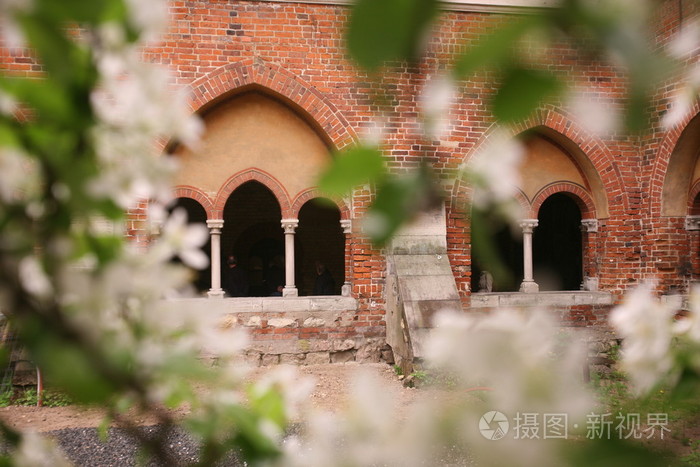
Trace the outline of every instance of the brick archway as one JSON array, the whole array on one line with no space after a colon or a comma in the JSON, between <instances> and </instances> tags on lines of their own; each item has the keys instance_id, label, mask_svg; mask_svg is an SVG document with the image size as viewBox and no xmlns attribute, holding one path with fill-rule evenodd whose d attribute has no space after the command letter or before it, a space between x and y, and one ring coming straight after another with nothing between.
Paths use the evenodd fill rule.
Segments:
<instances>
[{"instance_id":1,"label":"brick archway","mask_svg":"<svg viewBox=\"0 0 700 467\"><path fill-rule=\"evenodd\" d=\"M700 118L700 104L697 100L688 114L681 123L666 131L660 143L659 148L649 179L649 211L654 216L661 216L664 202L663 196L664 188L667 182L668 174L677 148L683 134L688 127L696 118ZM693 197L691 197L689 202L692 202Z\"/></svg>"},{"instance_id":2,"label":"brick archway","mask_svg":"<svg viewBox=\"0 0 700 467\"><path fill-rule=\"evenodd\" d=\"M297 196L293 202L291 208L292 217L297 218L302 207L305 203L315 198L324 198L329 199L335 203L340 212L340 219L345 220L350 219L350 213L346 203L342 199L328 197L315 188L311 188L304 191Z\"/></svg>"},{"instance_id":3,"label":"brick archway","mask_svg":"<svg viewBox=\"0 0 700 467\"><path fill-rule=\"evenodd\" d=\"M198 188L192 186L184 185L174 187L173 192L174 197L179 198L189 198L198 202L204 209L208 219L216 219L213 215L214 209L214 203L211 198Z\"/></svg>"},{"instance_id":4,"label":"brick archway","mask_svg":"<svg viewBox=\"0 0 700 467\"><path fill-rule=\"evenodd\" d=\"M573 119L553 108L547 108L539 109L533 116L522 122L505 128L495 123L482 135L478 141L465 156L463 160L468 167L469 162L484 149L496 133L505 131L506 135L514 138L518 135L538 127L550 130L554 132L567 140L583 153L595 170L596 176L600 179L607 200L614 193L625 193L624 186L619 170L610 150L601 139L579 127ZM454 205L461 196L465 200L467 183L462 177L455 184L451 194ZM623 211L628 210L629 204L628 196L623 196L619 204Z\"/></svg>"},{"instance_id":5,"label":"brick archway","mask_svg":"<svg viewBox=\"0 0 700 467\"><path fill-rule=\"evenodd\" d=\"M246 87L255 86L263 88L283 98L305 112L325 134L335 148L339 150L349 146L357 140L357 135L347 120L330 100L316 88L278 65L251 59L225 65L192 82L189 86L191 93L190 107L195 112L226 94Z\"/></svg>"},{"instance_id":6,"label":"brick archway","mask_svg":"<svg viewBox=\"0 0 700 467\"><path fill-rule=\"evenodd\" d=\"M273 176L259 169L247 169L231 176L222 186L217 194L215 203L212 210L212 214L215 218L219 219L223 218L224 208L229 197L236 189L245 183L251 181L256 181L262 184L272 192L280 206L282 218L288 218L293 217L289 195L281 183Z\"/></svg>"},{"instance_id":7,"label":"brick archway","mask_svg":"<svg viewBox=\"0 0 700 467\"><path fill-rule=\"evenodd\" d=\"M584 188L576 184L569 182L555 182L541 189L534 198L530 210L530 218L537 219L539 211L543 203L552 195L556 193L565 193L570 195L580 209L582 219L597 219L596 210L591 196Z\"/></svg>"}]
</instances>

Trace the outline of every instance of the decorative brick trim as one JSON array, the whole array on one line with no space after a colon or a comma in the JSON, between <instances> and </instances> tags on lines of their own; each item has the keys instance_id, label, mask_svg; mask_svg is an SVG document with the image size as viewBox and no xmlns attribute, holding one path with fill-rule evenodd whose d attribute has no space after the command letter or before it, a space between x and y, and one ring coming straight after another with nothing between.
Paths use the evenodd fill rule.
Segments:
<instances>
[{"instance_id":1,"label":"decorative brick trim","mask_svg":"<svg viewBox=\"0 0 700 467\"><path fill-rule=\"evenodd\" d=\"M554 194L559 193L568 193L576 203L581 211L581 217L584 219L597 219L596 211L592 198L588 192L581 186L570 182L554 182L541 189L534 198L531 206L530 217L534 218L538 217L539 210L544 201Z\"/></svg>"},{"instance_id":2,"label":"decorative brick trim","mask_svg":"<svg viewBox=\"0 0 700 467\"><path fill-rule=\"evenodd\" d=\"M283 98L305 112L318 126L336 149L342 149L354 143L357 139L357 135L347 120L330 100L322 92L278 64L268 63L257 58L243 60L223 66L192 82L189 86L191 93L190 107L195 111L199 111L205 106L231 92L257 88Z\"/></svg>"},{"instance_id":3,"label":"decorative brick trim","mask_svg":"<svg viewBox=\"0 0 700 467\"><path fill-rule=\"evenodd\" d=\"M239 187L245 183L251 181L256 181L262 184L272 192L280 206L282 218L290 218L294 217L291 213L291 205L289 196L283 185L272 175L259 169L246 169L230 177L222 186L217 194L212 213L212 218L223 218L223 213L225 205L230 195Z\"/></svg>"},{"instance_id":4,"label":"decorative brick trim","mask_svg":"<svg viewBox=\"0 0 700 467\"><path fill-rule=\"evenodd\" d=\"M346 220L350 219L350 213L346 203L341 199L333 197L328 197L315 188L310 188L300 193L293 202L291 207L292 217L298 218L301 209L305 203L315 198L324 198L329 199L335 203L339 210L341 220Z\"/></svg>"},{"instance_id":5,"label":"decorative brick trim","mask_svg":"<svg viewBox=\"0 0 700 467\"><path fill-rule=\"evenodd\" d=\"M204 209L208 219L213 219L212 215L214 208L214 202L209 196L197 187L186 185L180 185L173 188L173 196L177 198L188 198L197 201Z\"/></svg>"},{"instance_id":6,"label":"decorative brick trim","mask_svg":"<svg viewBox=\"0 0 700 467\"><path fill-rule=\"evenodd\" d=\"M691 110L681 123L665 132L661 141L658 147L658 151L650 177L649 184L649 206L651 215L660 215L662 207L663 197L663 189L666 182L669 166L677 145L682 134L692 120L700 114L700 103L696 100ZM690 196L688 202L692 203L695 196Z\"/></svg>"}]
</instances>

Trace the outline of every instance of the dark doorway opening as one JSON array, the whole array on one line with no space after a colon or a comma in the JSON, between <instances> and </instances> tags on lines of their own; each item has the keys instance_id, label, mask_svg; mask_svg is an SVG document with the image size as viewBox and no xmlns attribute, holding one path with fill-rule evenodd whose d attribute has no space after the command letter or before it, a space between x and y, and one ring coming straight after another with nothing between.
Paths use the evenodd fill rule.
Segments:
<instances>
[{"instance_id":1,"label":"dark doorway opening","mask_svg":"<svg viewBox=\"0 0 700 467\"><path fill-rule=\"evenodd\" d=\"M222 268L226 268L226 258L230 255L235 255L238 261L238 266L246 272L249 286L248 296L261 296L274 295L269 286L268 280L277 270L275 266L282 259L282 272L284 265L284 237L281 225L281 210L275 195L266 187L257 181L250 181L237 188L229 197L224 208L224 227L222 233ZM222 282L226 275L222 273ZM226 284L221 285L226 289Z\"/></svg>"},{"instance_id":2,"label":"dark doorway opening","mask_svg":"<svg viewBox=\"0 0 700 467\"><path fill-rule=\"evenodd\" d=\"M538 218L539 223L533 234L533 253L534 279L541 291L572 290L579 290L583 279L582 262L582 247L581 212L577 204L569 195L562 193L556 193L545 200L540 208Z\"/></svg>"},{"instance_id":3,"label":"dark doorway opening","mask_svg":"<svg viewBox=\"0 0 700 467\"><path fill-rule=\"evenodd\" d=\"M316 267L318 262L324 265L333 280L332 295L339 295L345 278L345 238L340 225L340 211L331 200L324 199L312 199L304 204L299 213L299 224L296 235L297 253L296 259L297 271L297 285L300 295L314 295L314 287L318 275Z\"/></svg>"},{"instance_id":4,"label":"dark doorway opening","mask_svg":"<svg viewBox=\"0 0 700 467\"><path fill-rule=\"evenodd\" d=\"M493 292L512 292L518 290L523 278L523 250L522 235L515 231L512 226L497 220L491 220L483 218L485 233L484 237L472 236L471 288L472 292L480 292L480 280L482 271L487 271L493 276ZM485 253L489 243L496 256L497 263Z\"/></svg>"}]
</instances>

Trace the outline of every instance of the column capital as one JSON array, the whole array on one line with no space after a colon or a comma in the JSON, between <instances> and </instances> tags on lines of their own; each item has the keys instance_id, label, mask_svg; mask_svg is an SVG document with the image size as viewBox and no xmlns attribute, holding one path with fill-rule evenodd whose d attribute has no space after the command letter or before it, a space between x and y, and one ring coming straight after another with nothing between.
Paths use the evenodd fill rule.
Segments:
<instances>
[{"instance_id":1,"label":"column capital","mask_svg":"<svg viewBox=\"0 0 700 467\"><path fill-rule=\"evenodd\" d=\"M222 229L224 225L224 220L222 219L209 219L206 221L207 227L211 230Z\"/></svg>"},{"instance_id":2,"label":"column capital","mask_svg":"<svg viewBox=\"0 0 700 467\"><path fill-rule=\"evenodd\" d=\"M538 219L522 219L519 224L523 231L523 233L532 233L534 229L534 228L538 226Z\"/></svg>"},{"instance_id":3,"label":"column capital","mask_svg":"<svg viewBox=\"0 0 700 467\"><path fill-rule=\"evenodd\" d=\"M597 232L598 230L598 220L596 219L582 219L581 222L581 230L584 232L592 233L593 232Z\"/></svg>"},{"instance_id":4,"label":"column capital","mask_svg":"<svg viewBox=\"0 0 700 467\"><path fill-rule=\"evenodd\" d=\"M344 234L346 235L352 233L352 220L348 219L341 219L340 221L340 225Z\"/></svg>"},{"instance_id":5,"label":"column capital","mask_svg":"<svg viewBox=\"0 0 700 467\"><path fill-rule=\"evenodd\" d=\"M690 215L685 217L685 229L689 231L696 231L700 230L700 216L696 215Z\"/></svg>"},{"instance_id":6,"label":"column capital","mask_svg":"<svg viewBox=\"0 0 700 467\"><path fill-rule=\"evenodd\" d=\"M285 235L286 234L294 234L296 229L297 228L299 224L299 220L297 219L282 219L281 221L281 225L284 230Z\"/></svg>"}]
</instances>

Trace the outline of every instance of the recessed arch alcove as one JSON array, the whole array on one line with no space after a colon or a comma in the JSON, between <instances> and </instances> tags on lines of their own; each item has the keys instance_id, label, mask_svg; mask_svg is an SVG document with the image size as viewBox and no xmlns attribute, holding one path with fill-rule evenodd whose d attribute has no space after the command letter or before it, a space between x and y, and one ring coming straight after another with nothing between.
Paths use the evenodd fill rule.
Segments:
<instances>
[{"instance_id":1,"label":"recessed arch alcove","mask_svg":"<svg viewBox=\"0 0 700 467\"><path fill-rule=\"evenodd\" d=\"M260 86L248 86L223 95L199 110L206 129L201 144L196 150L178 146L173 152L180 165L174 181L178 185L187 185L196 187L214 198L232 175L254 168L269 175L280 183L290 198L314 186L318 175L330 159L331 146L327 137L318 126L299 106Z\"/></svg>"},{"instance_id":2,"label":"recessed arch alcove","mask_svg":"<svg viewBox=\"0 0 700 467\"><path fill-rule=\"evenodd\" d=\"M661 216L684 216L688 214L689 192L691 188L700 178L700 159L698 155L700 151L700 113L692 119L681 133L670 157L663 187L661 203Z\"/></svg>"},{"instance_id":3,"label":"recessed arch alcove","mask_svg":"<svg viewBox=\"0 0 700 467\"><path fill-rule=\"evenodd\" d=\"M579 290L583 279L582 253L583 249L581 226L581 211L579 207L580 201L575 200L572 194L564 192L559 192L548 197L539 208L538 217L538 225L533 234L533 250L534 278L541 291L574 290Z\"/></svg>"},{"instance_id":4,"label":"recessed arch alcove","mask_svg":"<svg viewBox=\"0 0 700 467\"><path fill-rule=\"evenodd\" d=\"M278 257L284 256L284 240L281 225L281 209L278 201L270 189L256 181L249 181L236 188L226 202L223 215L224 223L221 240L222 268L226 268L226 258L230 255L234 255L238 261L237 267L243 268L247 276L249 289L247 296L266 296L271 294L266 281L279 263ZM226 274L222 274L222 280L225 280ZM225 290L226 284L222 283Z\"/></svg>"},{"instance_id":5,"label":"recessed arch alcove","mask_svg":"<svg viewBox=\"0 0 700 467\"><path fill-rule=\"evenodd\" d=\"M526 197L532 201L544 187L562 182L578 185L591 197L597 218L601 219L609 217L607 195L601 178L590 160L578 145L563 135L550 128L543 126L538 126L520 134L518 137L525 146L525 155L521 168L521 188Z\"/></svg>"},{"instance_id":6,"label":"recessed arch alcove","mask_svg":"<svg viewBox=\"0 0 700 467\"><path fill-rule=\"evenodd\" d=\"M297 284L300 295L316 295L321 294L314 290L317 275L316 266L317 262L323 264L330 274L334 283L332 295L338 295L345 279L344 274L345 262L344 258L345 238L340 223L340 211L333 201L326 199L314 198L304 203L299 212L299 224L296 234L296 240L299 247L297 257Z\"/></svg>"}]
</instances>

